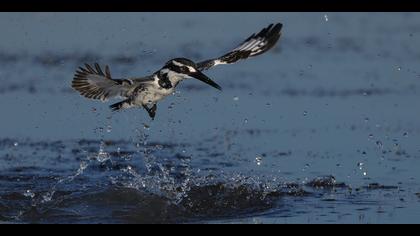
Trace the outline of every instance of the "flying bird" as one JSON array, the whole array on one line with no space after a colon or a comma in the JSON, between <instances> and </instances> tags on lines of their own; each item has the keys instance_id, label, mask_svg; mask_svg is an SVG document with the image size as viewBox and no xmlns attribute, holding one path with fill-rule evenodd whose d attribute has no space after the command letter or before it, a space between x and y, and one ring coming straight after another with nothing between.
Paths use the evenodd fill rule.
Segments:
<instances>
[{"instance_id":1,"label":"flying bird","mask_svg":"<svg viewBox=\"0 0 420 236\"><path fill-rule=\"evenodd\" d=\"M192 78L199 80L221 91L221 87L202 72L218 65L235 63L240 60L245 59L259 55L267 51L273 47L279 39L281 34L282 24L279 23L275 24L271 24L257 33L254 33L234 49L220 57L196 63L190 59L184 58L175 58L170 60L160 69L151 75L138 78L118 79L113 79L108 65L106 65L104 71L97 62L92 66L88 64L83 67L79 67L74 76L71 86L83 96L87 98L105 101L112 98L122 98L123 100L110 106L113 111L118 111L129 108L138 107L143 107L148 113L152 120L155 118L157 107L157 102L173 93L179 82L185 79Z\"/></svg>"}]
</instances>

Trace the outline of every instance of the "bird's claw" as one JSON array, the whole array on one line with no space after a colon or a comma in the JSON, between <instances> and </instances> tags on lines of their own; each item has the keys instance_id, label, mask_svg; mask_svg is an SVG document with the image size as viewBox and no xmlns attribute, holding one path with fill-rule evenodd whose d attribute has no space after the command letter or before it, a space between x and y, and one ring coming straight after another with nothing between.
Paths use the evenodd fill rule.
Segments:
<instances>
[{"instance_id":1,"label":"bird's claw","mask_svg":"<svg viewBox=\"0 0 420 236\"><path fill-rule=\"evenodd\" d=\"M155 103L151 108L150 108L145 105L143 105L144 109L148 112L149 117L153 120L154 120L156 114L157 106Z\"/></svg>"}]
</instances>

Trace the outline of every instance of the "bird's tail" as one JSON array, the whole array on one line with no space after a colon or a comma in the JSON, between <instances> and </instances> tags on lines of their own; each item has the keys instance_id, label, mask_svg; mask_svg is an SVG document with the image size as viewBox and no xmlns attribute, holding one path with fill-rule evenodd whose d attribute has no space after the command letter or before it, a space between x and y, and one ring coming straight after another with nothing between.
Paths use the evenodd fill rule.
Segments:
<instances>
[{"instance_id":1,"label":"bird's tail","mask_svg":"<svg viewBox=\"0 0 420 236\"><path fill-rule=\"evenodd\" d=\"M110 106L111 110L114 111L120 111L120 110L132 107L131 101L128 99L125 100L111 105Z\"/></svg>"}]
</instances>

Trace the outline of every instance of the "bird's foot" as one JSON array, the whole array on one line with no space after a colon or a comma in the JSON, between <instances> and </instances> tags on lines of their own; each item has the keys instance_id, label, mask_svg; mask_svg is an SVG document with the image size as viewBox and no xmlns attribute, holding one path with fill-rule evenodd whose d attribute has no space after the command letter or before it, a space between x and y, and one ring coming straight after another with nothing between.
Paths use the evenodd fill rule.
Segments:
<instances>
[{"instance_id":1,"label":"bird's foot","mask_svg":"<svg viewBox=\"0 0 420 236\"><path fill-rule=\"evenodd\" d=\"M156 114L157 106L155 103L150 109L147 105L143 105L143 107L148 113L152 120L154 120Z\"/></svg>"}]
</instances>

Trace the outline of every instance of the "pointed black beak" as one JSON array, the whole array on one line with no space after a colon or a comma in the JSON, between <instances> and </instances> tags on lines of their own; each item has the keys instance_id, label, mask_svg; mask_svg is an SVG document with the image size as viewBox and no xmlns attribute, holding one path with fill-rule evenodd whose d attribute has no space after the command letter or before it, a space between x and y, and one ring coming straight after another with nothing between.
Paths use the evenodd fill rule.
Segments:
<instances>
[{"instance_id":1,"label":"pointed black beak","mask_svg":"<svg viewBox=\"0 0 420 236\"><path fill-rule=\"evenodd\" d=\"M219 90L222 90L221 86L220 86L209 78L206 75L199 71L196 72L192 73L191 72L190 76L207 84Z\"/></svg>"}]
</instances>

